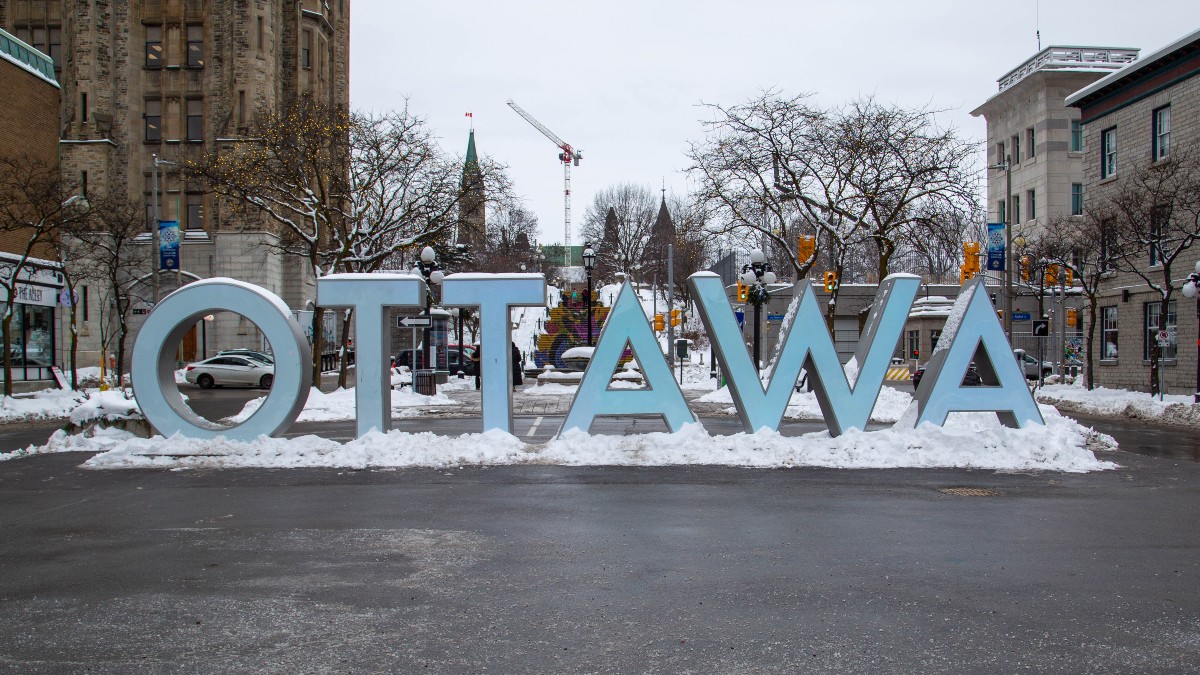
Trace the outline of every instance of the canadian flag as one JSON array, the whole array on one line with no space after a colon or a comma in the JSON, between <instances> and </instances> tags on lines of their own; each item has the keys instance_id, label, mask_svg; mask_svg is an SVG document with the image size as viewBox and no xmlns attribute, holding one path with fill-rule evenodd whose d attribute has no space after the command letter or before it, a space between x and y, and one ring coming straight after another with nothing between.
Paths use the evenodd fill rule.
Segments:
<instances>
[{"instance_id":1,"label":"canadian flag","mask_svg":"<svg viewBox=\"0 0 1200 675\"><path fill-rule=\"evenodd\" d=\"M473 113L471 112L466 112L465 115L465 117L473 118Z\"/></svg>"}]
</instances>

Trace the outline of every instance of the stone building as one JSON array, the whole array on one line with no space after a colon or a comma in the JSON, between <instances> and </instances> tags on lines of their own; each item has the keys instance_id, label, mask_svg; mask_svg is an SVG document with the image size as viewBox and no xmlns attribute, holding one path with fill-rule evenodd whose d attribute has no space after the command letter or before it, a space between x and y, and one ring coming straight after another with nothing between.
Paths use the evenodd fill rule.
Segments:
<instances>
[{"instance_id":1,"label":"stone building","mask_svg":"<svg viewBox=\"0 0 1200 675\"><path fill-rule=\"evenodd\" d=\"M14 287L17 299L14 305L11 343L14 389L21 390L20 382L44 382L51 379L50 366L60 364L61 341L57 330L58 296L64 284L60 266L47 258L51 256L48 246L36 244L28 251L32 239L27 232L15 229L0 233L0 274L10 279L15 267L21 266L22 270ZM33 162L52 172L58 165L58 120L54 112L59 108L59 89L51 58L10 34L0 29L0 101L0 145L6 157ZM0 285L0 302L7 300L7 289Z\"/></svg>"},{"instance_id":2,"label":"stone building","mask_svg":"<svg viewBox=\"0 0 1200 675\"><path fill-rule=\"evenodd\" d=\"M1200 150L1200 47L1200 29L1068 96L1065 103L1080 111L1083 127L1083 183L1089 202L1120 186L1121 178L1133 168L1165 161L1182 149ZM1102 285L1098 307L1096 346L1099 357L1095 381L1097 385L1146 391L1150 389L1149 351L1160 330L1166 332L1161 375L1167 393L1192 393L1196 385L1197 327L1194 303L1177 293L1165 317L1161 317L1161 294L1151 289L1141 277L1129 272L1114 272ZM1200 257L1200 247L1194 247L1181 254L1170 270L1177 290ZM1153 250L1145 252L1144 271L1161 272L1162 264Z\"/></svg>"},{"instance_id":3,"label":"stone building","mask_svg":"<svg viewBox=\"0 0 1200 675\"><path fill-rule=\"evenodd\" d=\"M461 183L462 196L459 208L459 218L456 243L467 246L470 251L483 251L486 246L486 194L476 148L474 129L470 130Z\"/></svg>"},{"instance_id":4,"label":"stone building","mask_svg":"<svg viewBox=\"0 0 1200 675\"><path fill-rule=\"evenodd\" d=\"M59 120L62 173L72 181L146 205L148 229L154 221L155 167L159 172L157 190L160 220L178 221L180 232L179 270L159 272L159 295L165 295L183 282L223 275L254 283L278 293L295 310L311 309L316 294L313 273L302 261L284 256L272 247L282 234L264 219L236 208L184 179L179 166L229 144L247 141L253 117L309 95L322 103L349 105L349 0L0 0L0 26L47 49L62 86ZM247 321L218 316L215 321L202 322L185 338L181 358L191 361L222 348L261 346L257 331ZM153 276L149 271L128 289L138 321L154 304ZM80 362L96 360L97 343L85 343Z\"/></svg>"}]
</instances>

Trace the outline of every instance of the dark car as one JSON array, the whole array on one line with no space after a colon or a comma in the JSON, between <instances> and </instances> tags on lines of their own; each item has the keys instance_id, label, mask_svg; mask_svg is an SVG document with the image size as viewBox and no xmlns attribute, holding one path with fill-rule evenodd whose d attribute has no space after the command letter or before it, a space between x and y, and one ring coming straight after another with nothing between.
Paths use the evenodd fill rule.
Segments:
<instances>
[{"instance_id":1,"label":"dark car","mask_svg":"<svg viewBox=\"0 0 1200 675\"><path fill-rule=\"evenodd\" d=\"M971 363L963 378L962 386L982 386L982 381L981 377L978 372L974 363ZM917 368L912 377L914 389L918 387L924 373L926 369L926 365L922 365Z\"/></svg>"},{"instance_id":2,"label":"dark car","mask_svg":"<svg viewBox=\"0 0 1200 675\"><path fill-rule=\"evenodd\" d=\"M473 376L476 369L476 363L469 358L474 354L474 347L469 345L464 346L456 345L449 345L447 353L448 361L448 371L453 374L461 370L468 376ZM393 367L407 367L414 370L427 368L426 361L427 354L425 350L409 350L400 350L393 361Z\"/></svg>"}]
</instances>

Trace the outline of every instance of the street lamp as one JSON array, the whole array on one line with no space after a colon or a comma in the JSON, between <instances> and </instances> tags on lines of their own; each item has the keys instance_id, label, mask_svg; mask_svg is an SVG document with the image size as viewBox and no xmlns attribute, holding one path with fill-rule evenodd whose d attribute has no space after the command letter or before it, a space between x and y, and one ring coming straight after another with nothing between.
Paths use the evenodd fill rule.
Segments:
<instances>
[{"instance_id":1,"label":"street lamp","mask_svg":"<svg viewBox=\"0 0 1200 675\"><path fill-rule=\"evenodd\" d=\"M761 367L760 350L760 338L761 306L771 298L766 286L775 283L777 278L770 266L766 261L764 253L759 249L754 249L749 252L750 263L744 266L739 278L742 283L749 287L746 299L754 305L753 355L756 370Z\"/></svg>"},{"instance_id":2,"label":"street lamp","mask_svg":"<svg viewBox=\"0 0 1200 675\"><path fill-rule=\"evenodd\" d=\"M587 277L587 287L585 291L587 326L587 342L588 346L593 346L592 303L592 273L595 265L596 255L590 244L585 246L582 256L583 262Z\"/></svg>"},{"instance_id":3,"label":"street lamp","mask_svg":"<svg viewBox=\"0 0 1200 675\"><path fill-rule=\"evenodd\" d=\"M424 277L428 284L440 286L444 278L444 274L438 262L435 250L430 246L426 246L422 249L412 273ZM433 297L432 287L429 287L426 298L425 315L431 315L431 308ZM427 348L433 350L430 341L430 327L424 327L423 332L423 339ZM430 353L425 366L431 368L435 366L434 361L436 354Z\"/></svg>"},{"instance_id":4,"label":"street lamp","mask_svg":"<svg viewBox=\"0 0 1200 675\"><path fill-rule=\"evenodd\" d=\"M1012 212L1012 165L1010 156L1006 155L1003 162L987 167L993 170L1004 170L1006 177L1006 197L1004 213L1005 234L1006 238L1005 259L1005 274L1004 278L1005 288L1005 331L1011 342L1012 335L1013 290L1012 283L1012 253L1013 239L1012 224L1014 216Z\"/></svg>"},{"instance_id":5,"label":"street lamp","mask_svg":"<svg viewBox=\"0 0 1200 675\"><path fill-rule=\"evenodd\" d=\"M1188 298L1195 298L1197 301L1197 325L1198 329L1197 342L1197 370L1196 391L1194 394L1194 403L1200 403L1200 260L1195 264L1195 271L1188 275L1187 279L1182 288L1183 295Z\"/></svg>"}]
</instances>

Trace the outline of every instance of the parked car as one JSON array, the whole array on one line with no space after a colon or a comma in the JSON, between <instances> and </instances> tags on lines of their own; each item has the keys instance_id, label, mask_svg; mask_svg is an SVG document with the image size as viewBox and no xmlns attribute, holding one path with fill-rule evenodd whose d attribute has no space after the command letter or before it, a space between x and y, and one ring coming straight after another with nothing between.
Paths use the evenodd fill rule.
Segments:
<instances>
[{"instance_id":1,"label":"parked car","mask_svg":"<svg viewBox=\"0 0 1200 675\"><path fill-rule=\"evenodd\" d=\"M202 388L207 389L217 386L237 385L270 388L273 383L274 366L243 356L219 355L208 359L188 365L185 372L186 381L196 384Z\"/></svg>"},{"instance_id":2,"label":"parked car","mask_svg":"<svg viewBox=\"0 0 1200 675\"><path fill-rule=\"evenodd\" d=\"M217 356L240 356L250 358L269 365L274 365L274 361L273 356L263 352L244 348L224 350L217 353Z\"/></svg>"},{"instance_id":3,"label":"parked car","mask_svg":"<svg viewBox=\"0 0 1200 675\"><path fill-rule=\"evenodd\" d=\"M1021 362L1026 379L1033 380L1039 379L1039 375L1047 377L1053 374L1054 368L1054 364L1049 361L1041 361L1041 367L1039 372L1038 359L1026 353L1015 353L1016 358Z\"/></svg>"},{"instance_id":4,"label":"parked car","mask_svg":"<svg viewBox=\"0 0 1200 675\"><path fill-rule=\"evenodd\" d=\"M974 363L971 363L968 368L965 374L962 382L962 386L982 386L982 381L981 377L978 372ZM926 369L926 365L919 365L912 375L914 390L918 387L921 380Z\"/></svg>"},{"instance_id":5,"label":"parked car","mask_svg":"<svg viewBox=\"0 0 1200 675\"><path fill-rule=\"evenodd\" d=\"M461 369L466 376L474 376L477 365L470 359L475 350L474 346L453 344L448 346L447 358L448 362L448 371L453 375ZM413 350L409 349L398 352L393 361L393 367L406 367L410 369L423 369L429 367L425 365L427 353L425 349Z\"/></svg>"}]
</instances>

